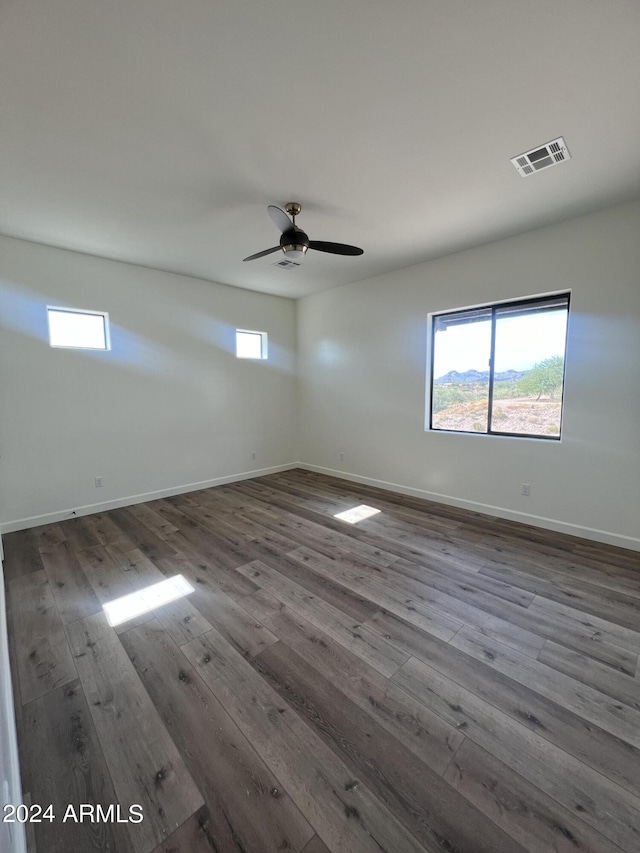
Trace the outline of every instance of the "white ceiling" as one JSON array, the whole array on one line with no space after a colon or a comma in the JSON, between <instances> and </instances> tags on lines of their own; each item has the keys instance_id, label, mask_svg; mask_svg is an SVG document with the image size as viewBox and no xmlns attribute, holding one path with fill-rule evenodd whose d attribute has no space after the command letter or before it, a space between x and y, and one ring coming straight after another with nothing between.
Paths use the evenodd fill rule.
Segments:
<instances>
[{"instance_id":1,"label":"white ceiling","mask_svg":"<svg viewBox=\"0 0 640 853\"><path fill-rule=\"evenodd\" d=\"M640 1L631 0L312 0L4 0L0 6L0 233L270 293L296 297L350 282L640 196ZM272 266L278 254L244 265L242 257L277 244L279 234L265 213L267 203L302 202L300 224L313 239L354 243L366 251L359 259L310 253L303 267L290 272ZM574 159L523 180L508 159L562 134Z\"/></svg>"}]
</instances>

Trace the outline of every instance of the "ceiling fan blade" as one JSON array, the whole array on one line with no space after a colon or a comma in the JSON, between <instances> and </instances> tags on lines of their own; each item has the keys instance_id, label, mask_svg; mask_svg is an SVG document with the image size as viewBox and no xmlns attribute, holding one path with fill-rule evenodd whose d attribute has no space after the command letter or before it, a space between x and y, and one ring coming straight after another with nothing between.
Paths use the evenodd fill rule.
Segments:
<instances>
[{"instance_id":1,"label":"ceiling fan blade","mask_svg":"<svg viewBox=\"0 0 640 853\"><path fill-rule=\"evenodd\" d=\"M267 210L270 217L278 229L283 233L289 230L293 227L292 221L284 210L274 205L268 205Z\"/></svg>"},{"instance_id":2,"label":"ceiling fan blade","mask_svg":"<svg viewBox=\"0 0 640 853\"><path fill-rule=\"evenodd\" d=\"M254 260L270 254L280 250L281 248L278 244L278 246L265 250L250 256L243 259L243 262Z\"/></svg>"},{"instance_id":3,"label":"ceiling fan blade","mask_svg":"<svg viewBox=\"0 0 640 853\"><path fill-rule=\"evenodd\" d=\"M343 255L355 256L362 255L364 250L354 246L338 243L313 240L309 242L309 248L322 252Z\"/></svg>"}]
</instances>

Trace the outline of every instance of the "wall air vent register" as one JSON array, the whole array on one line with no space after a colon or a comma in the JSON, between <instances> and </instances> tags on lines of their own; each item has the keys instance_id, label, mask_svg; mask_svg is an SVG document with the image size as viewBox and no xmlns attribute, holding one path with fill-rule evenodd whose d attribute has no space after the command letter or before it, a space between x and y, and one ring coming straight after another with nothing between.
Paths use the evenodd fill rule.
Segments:
<instances>
[{"instance_id":1,"label":"wall air vent register","mask_svg":"<svg viewBox=\"0 0 640 853\"><path fill-rule=\"evenodd\" d=\"M511 159L512 163L521 176L526 177L531 175L537 172L559 164L571 158L570 154L563 138L560 137L554 140Z\"/></svg>"}]
</instances>

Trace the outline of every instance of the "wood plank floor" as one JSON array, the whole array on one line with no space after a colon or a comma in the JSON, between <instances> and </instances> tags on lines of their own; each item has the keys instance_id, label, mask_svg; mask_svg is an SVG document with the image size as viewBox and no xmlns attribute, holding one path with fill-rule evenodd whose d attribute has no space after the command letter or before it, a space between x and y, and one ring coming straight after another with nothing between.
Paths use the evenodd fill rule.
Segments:
<instances>
[{"instance_id":1,"label":"wood plank floor","mask_svg":"<svg viewBox=\"0 0 640 853\"><path fill-rule=\"evenodd\" d=\"M296 470L10 534L4 537L10 647L25 801L55 808L56 821L31 824L37 853L277 853L547 853L638 853L640 837L640 554L306 472ZM179 573L194 587L192 594L111 628L102 605ZM62 822L65 807L82 804L119 805L122 820L134 803L143 806L143 822ZM363 503L381 512L354 525L334 516Z\"/></svg>"}]
</instances>

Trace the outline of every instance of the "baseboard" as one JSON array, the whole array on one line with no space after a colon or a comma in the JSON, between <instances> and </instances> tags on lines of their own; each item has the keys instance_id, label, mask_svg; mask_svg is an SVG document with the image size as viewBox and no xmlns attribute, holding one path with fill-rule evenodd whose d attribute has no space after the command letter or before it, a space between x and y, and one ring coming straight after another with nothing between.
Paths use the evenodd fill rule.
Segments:
<instances>
[{"instance_id":1,"label":"baseboard","mask_svg":"<svg viewBox=\"0 0 640 853\"><path fill-rule=\"evenodd\" d=\"M198 482L171 487L141 494L127 496L113 500L77 507L72 507L38 516L34 516L6 522L0 524L0 533L4 534L41 525L55 523L74 517L78 517L127 506L226 484L254 478L288 470L299 467L299 463L289 463L282 465L240 473Z\"/></svg>"},{"instance_id":2,"label":"baseboard","mask_svg":"<svg viewBox=\"0 0 640 853\"><path fill-rule=\"evenodd\" d=\"M0 732L0 741L2 745L2 753L0 757L0 806L11 803L16 806L22 802L20 772L14 712L14 704L8 648L5 593L2 563L0 562ZM8 853L26 853L26 840L23 823L13 823L0 825L0 847Z\"/></svg>"},{"instance_id":3,"label":"baseboard","mask_svg":"<svg viewBox=\"0 0 640 853\"><path fill-rule=\"evenodd\" d=\"M640 552L640 538L628 536L544 517L432 492L325 467L299 462L297 467L318 473L383 489L465 509L476 512L558 532Z\"/></svg>"},{"instance_id":4,"label":"baseboard","mask_svg":"<svg viewBox=\"0 0 640 853\"><path fill-rule=\"evenodd\" d=\"M207 488L290 470L297 467L334 477L469 510L480 513L632 550L640 551L640 538L628 536L482 503L458 498L334 469L302 462L295 462L173 487L107 501L6 522L0 524L0 566L2 554L1 534L12 532L90 514Z\"/></svg>"}]
</instances>

